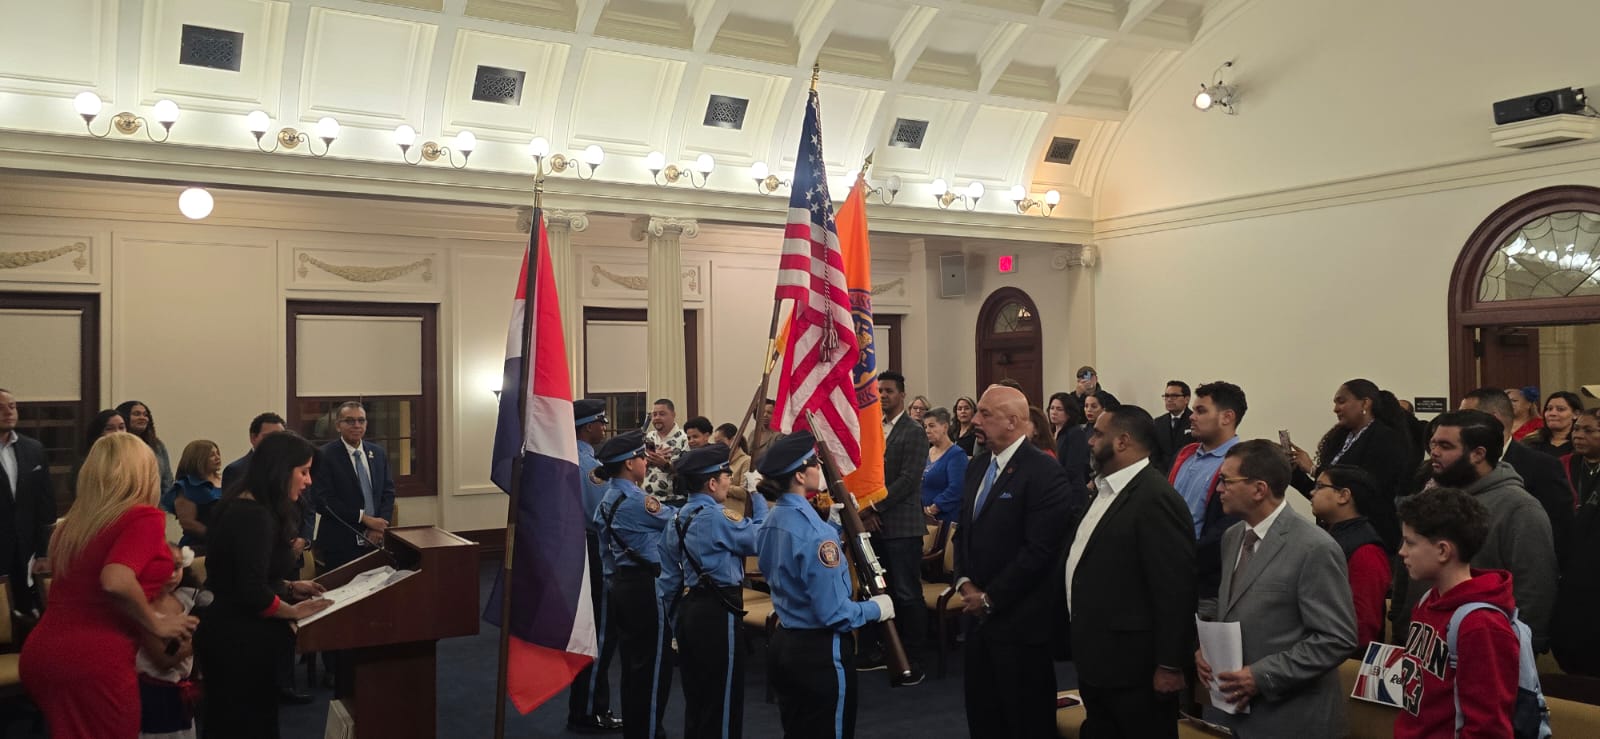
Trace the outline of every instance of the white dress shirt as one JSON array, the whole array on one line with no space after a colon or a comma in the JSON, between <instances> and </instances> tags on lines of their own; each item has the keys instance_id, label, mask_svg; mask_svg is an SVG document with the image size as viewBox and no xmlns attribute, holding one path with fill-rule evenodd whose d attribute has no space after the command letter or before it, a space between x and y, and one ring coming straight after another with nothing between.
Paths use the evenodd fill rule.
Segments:
<instances>
[{"instance_id":1,"label":"white dress shirt","mask_svg":"<svg viewBox=\"0 0 1600 739\"><path fill-rule=\"evenodd\" d=\"M1070 550L1065 570L1065 583L1067 604L1070 614L1072 603L1072 587L1075 571L1090 539L1095 529L1114 500L1138 472L1149 465L1148 459L1142 459L1110 475L1096 477L1097 495L1090 503L1082 519Z\"/></svg>"},{"instance_id":2,"label":"white dress shirt","mask_svg":"<svg viewBox=\"0 0 1600 739\"><path fill-rule=\"evenodd\" d=\"M887 419L883 422L883 430L886 440L893 428L897 423L901 416L905 415L905 411L903 410L893 418Z\"/></svg>"},{"instance_id":3,"label":"white dress shirt","mask_svg":"<svg viewBox=\"0 0 1600 739\"><path fill-rule=\"evenodd\" d=\"M19 477L18 463L15 448L19 438L14 430L4 437L0 437L0 466L9 480L13 498L15 498Z\"/></svg>"},{"instance_id":4,"label":"white dress shirt","mask_svg":"<svg viewBox=\"0 0 1600 739\"><path fill-rule=\"evenodd\" d=\"M1286 500L1280 500L1277 508L1259 523L1249 528L1255 532L1257 540L1252 547L1252 554L1257 550L1271 528L1273 524L1284 510L1289 507ZM1242 558L1244 549L1242 545L1240 551L1236 556L1235 569Z\"/></svg>"}]
</instances>

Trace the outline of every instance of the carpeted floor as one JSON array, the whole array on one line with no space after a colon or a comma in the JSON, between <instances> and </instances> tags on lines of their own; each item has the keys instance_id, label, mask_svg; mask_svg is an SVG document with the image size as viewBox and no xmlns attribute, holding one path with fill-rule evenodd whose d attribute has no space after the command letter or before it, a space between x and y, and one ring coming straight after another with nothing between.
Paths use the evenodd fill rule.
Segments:
<instances>
[{"instance_id":1,"label":"carpeted floor","mask_svg":"<svg viewBox=\"0 0 1600 739\"><path fill-rule=\"evenodd\" d=\"M859 737L915 737L919 739L941 739L967 736L962 696L960 651L951 651L948 677L941 679L933 675L933 654L927 654L928 679L917 687L890 689L885 671L861 673L857 733ZM445 640L439 644L438 717L439 737L492 737L498 637L497 628L484 623L478 636ZM766 684L764 642L758 638L746 664L745 736L759 738L781 736L777 705L765 702ZM565 692L525 717L509 711L506 736L521 739L578 736L565 731L567 697ZM310 705L287 707L282 712L282 736L293 738L321 738L331 690L312 691L318 700ZM670 737L683 737L681 677L676 674L665 724ZM499 562L489 562L482 567L480 597L486 599ZM1076 684L1070 664L1058 665L1058 680L1063 690ZM614 660L612 682L614 711L621 708L615 693L619 680Z\"/></svg>"}]
</instances>

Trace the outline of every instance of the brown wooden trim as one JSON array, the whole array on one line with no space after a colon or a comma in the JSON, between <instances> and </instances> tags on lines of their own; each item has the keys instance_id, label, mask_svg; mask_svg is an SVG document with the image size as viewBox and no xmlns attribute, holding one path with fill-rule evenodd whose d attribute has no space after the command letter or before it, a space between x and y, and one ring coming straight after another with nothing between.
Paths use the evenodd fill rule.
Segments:
<instances>
[{"instance_id":1,"label":"brown wooden trim","mask_svg":"<svg viewBox=\"0 0 1600 739\"><path fill-rule=\"evenodd\" d=\"M80 414L84 423L93 418L100 408L100 295L93 293L62 293L0 292L0 308L44 310L81 310L79 345L80 353ZM81 439L83 430L79 428L77 436Z\"/></svg>"},{"instance_id":2,"label":"brown wooden trim","mask_svg":"<svg viewBox=\"0 0 1600 739\"><path fill-rule=\"evenodd\" d=\"M419 318L422 322L421 333L421 399L415 439L417 444L416 469L408 476L395 476L396 497L429 497L438 495L438 425L439 409L438 376L437 303L379 303L344 301L286 301L287 382L286 415L291 424L298 420L296 320L301 315L378 316Z\"/></svg>"},{"instance_id":3,"label":"brown wooden trim","mask_svg":"<svg viewBox=\"0 0 1600 739\"><path fill-rule=\"evenodd\" d=\"M1507 301L1478 301L1479 288L1485 266L1503 241L1529 221L1554 213L1569 210L1600 211L1600 187L1565 185L1534 190L1502 205L1481 222L1465 243L1452 270L1448 291L1449 380L1452 397L1460 397L1477 385L1477 359L1474 346L1477 327L1500 325L1532 326L1600 322L1600 296Z\"/></svg>"},{"instance_id":4,"label":"brown wooden trim","mask_svg":"<svg viewBox=\"0 0 1600 739\"><path fill-rule=\"evenodd\" d=\"M686 363L686 398L682 399L679 415L686 419L698 415L700 363L698 353L699 346L698 311L685 309L683 317ZM648 323L648 311L643 309L583 307L584 347L588 346L588 322L593 321L610 321L640 323ZM583 390L587 390L588 361L585 361ZM646 400L653 401L654 397Z\"/></svg>"},{"instance_id":5,"label":"brown wooden trim","mask_svg":"<svg viewBox=\"0 0 1600 739\"><path fill-rule=\"evenodd\" d=\"M455 535L479 543L479 551L480 561L497 560L503 558L505 551L505 528L497 529L484 529L453 532Z\"/></svg>"},{"instance_id":6,"label":"brown wooden trim","mask_svg":"<svg viewBox=\"0 0 1600 739\"><path fill-rule=\"evenodd\" d=\"M902 355L901 351L904 316L897 314L878 314L874 313L873 322L879 325L884 325L890 328L891 334L887 353L887 357L879 356L880 360L887 358L888 364L879 363L878 368L881 372L885 368L903 372Z\"/></svg>"}]
</instances>

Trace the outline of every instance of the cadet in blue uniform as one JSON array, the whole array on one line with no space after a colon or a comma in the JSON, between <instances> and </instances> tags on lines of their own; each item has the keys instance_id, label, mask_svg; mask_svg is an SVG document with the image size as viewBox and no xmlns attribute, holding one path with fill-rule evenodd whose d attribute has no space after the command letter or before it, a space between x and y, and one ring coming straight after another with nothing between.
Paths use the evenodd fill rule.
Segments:
<instances>
[{"instance_id":1,"label":"cadet in blue uniform","mask_svg":"<svg viewBox=\"0 0 1600 739\"><path fill-rule=\"evenodd\" d=\"M756 535L767 514L767 503L757 496L749 517L739 521L723 504L733 483L729 463L729 448L720 443L686 451L675 463L678 493L689 498L661 538L662 573L657 582L657 591L667 609L674 617L686 708L684 737L741 737L744 671L737 633L742 617L744 557L756 555Z\"/></svg>"},{"instance_id":2,"label":"cadet in blue uniform","mask_svg":"<svg viewBox=\"0 0 1600 739\"><path fill-rule=\"evenodd\" d=\"M584 733L603 733L620 731L623 723L610 712L609 666L616 651L617 638L615 620L609 617L606 578L609 571L602 556L595 515L608 485L593 478L592 474L599 466L594 446L603 442L608 423L604 400L582 399L574 402L574 409L580 472L583 487L582 498L585 514L591 597L594 605L598 640L598 659L575 677L569 695L568 730Z\"/></svg>"},{"instance_id":3,"label":"cadet in blue uniform","mask_svg":"<svg viewBox=\"0 0 1600 739\"><path fill-rule=\"evenodd\" d=\"M865 602L853 601L850 571L843 557L839 528L821 519L804 494L824 487L813 435L800 431L773 443L757 467L763 478L757 492L775 504L757 536L760 567L768 582L780 624L769 645L769 680L778 699L785 739L853 738L856 707L855 643L851 632L865 624L894 618L894 606L887 595L878 595Z\"/></svg>"},{"instance_id":4,"label":"cadet in blue uniform","mask_svg":"<svg viewBox=\"0 0 1600 739\"><path fill-rule=\"evenodd\" d=\"M614 567L609 577L609 619L616 621L622 665L621 696L624 737L643 739L667 736L661 724L671 681L671 652L665 612L656 593L655 580L660 571L659 556L661 534L677 510L644 493L639 486L645 479L647 464L643 432L633 430L610 439L599 448L597 478L611 482L595 514L598 537L608 550Z\"/></svg>"}]
</instances>

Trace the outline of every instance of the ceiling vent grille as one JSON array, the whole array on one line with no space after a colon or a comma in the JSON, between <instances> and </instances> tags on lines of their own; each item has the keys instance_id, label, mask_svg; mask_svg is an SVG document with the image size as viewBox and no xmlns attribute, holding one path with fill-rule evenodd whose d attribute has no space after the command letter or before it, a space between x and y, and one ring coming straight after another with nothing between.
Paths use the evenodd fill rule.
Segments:
<instances>
[{"instance_id":1,"label":"ceiling vent grille","mask_svg":"<svg viewBox=\"0 0 1600 739\"><path fill-rule=\"evenodd\" d=\"M475 101L509 105L519 105L524 85L525 71L483 65L479 65L476 72L472 97Z\"/></svg>"},{"instance_id":2,"label":"ceiling vent grille","mask_svg":"<svg viewBox=\"0 0 1600 739\"><path fill-rule=\"evenodd\" d=\"M1081 140L1063 137L1054 137L1047 150L1044 161L1050 163L1071 165Z\"/></svg>"},{"instance_id":3,"label":"ceiling vent grille","mask_svg":"<svg viewBox=\"0 0 1600 739\"><path fill-rule=\"evenodd\" d=\"M921 148L929 125L928 121L900 118L896 118L890 141L888 146L895 147L917 149Z\"/></svg>"},{"instance_id":4,"label":"ceiling vent grille","mask_svg":"<svg viewBox=\"0 0 1600 739\"><path fill-rule=\"evenodd\" d=\"M241 69L242 50L244 34L225 30L186 24L182 26L179 64L237 72Z\"/></svg>"},{"instance_id":5,"label":"ceiling vent grille","mask_svg":"<svg viewBox=\"0 0 1600 739\"><path fill-rule=\"evenodd\" d=\"M710 127L738 130L742 130L749 103L748 99L739 98L721 95L711 95L708 102L704 116L703 125Z\"/></svg>"}]
</instances>

